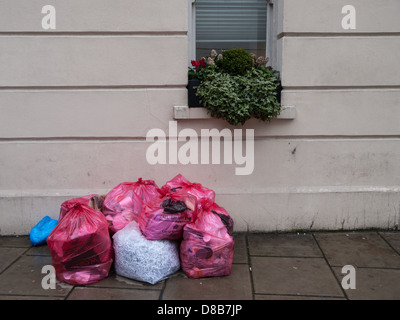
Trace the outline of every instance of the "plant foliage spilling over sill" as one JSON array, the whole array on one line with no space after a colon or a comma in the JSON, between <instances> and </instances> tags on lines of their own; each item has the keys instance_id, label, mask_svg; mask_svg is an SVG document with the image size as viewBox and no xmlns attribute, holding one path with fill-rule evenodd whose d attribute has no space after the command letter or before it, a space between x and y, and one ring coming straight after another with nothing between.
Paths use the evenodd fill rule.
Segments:
<instances>
[{"instance_id":1,"label":"plant foliage spilling over sill","mask_svg":"<svg viewBox=\"0 0 400 320\"><path fill-rule=\"evenodd\" d=\"M200 80L200 84L197 89L197 94L202 104L208 111L212 117L226 120L231 125L245 124L245 122L251 118L255 118L263 121L267 121L278 116L281 111L281 106L277 98L277 88L279 84L278 75L276 71L266 65L268 58L259 57L257 58L243 49L233 49L225 51L223 54L217 54L213 49L209 58L203 58L198 61L192 61L193 68L189 69L189 79L196 79Z\"/></svg>"}]
</instances>

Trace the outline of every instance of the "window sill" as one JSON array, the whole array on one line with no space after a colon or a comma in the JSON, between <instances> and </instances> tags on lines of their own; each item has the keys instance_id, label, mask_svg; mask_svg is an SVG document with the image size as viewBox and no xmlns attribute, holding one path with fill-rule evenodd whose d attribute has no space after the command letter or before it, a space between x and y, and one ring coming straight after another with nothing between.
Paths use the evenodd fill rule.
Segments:
<instances>
[{"instance_id":1,"label":"window sill","mask_svg":"<svg viewBox=\"0 0 400 320\"><path fill-rule=\"evenodd\" d=\"M207 113L207 109L200 107L193 107L191 108L187 106L174 106L174 120L195 119L211 119L212 117ZM283 106L280 115L276 119L287 120L292 120L296 118L296 107L292 106Z\"/></svg>"}]
</instances>

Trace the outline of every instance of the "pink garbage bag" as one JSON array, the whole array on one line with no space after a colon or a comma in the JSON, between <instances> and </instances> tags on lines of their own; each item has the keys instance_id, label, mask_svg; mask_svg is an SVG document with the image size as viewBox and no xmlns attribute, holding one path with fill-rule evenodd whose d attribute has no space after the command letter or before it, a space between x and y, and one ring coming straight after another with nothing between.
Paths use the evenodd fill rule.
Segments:
<instances>
[{"instance_id":1,"label":"pink garbage bag","mask_svg":"<svg viewBox=\"0 0 400 320\"><path fill-rule=\"evenodd\" d=\"M195 196L200 204L201 199L208 199L214 202L215 200L215 192L212 190L203 186L199 183L192 183L186 179L183 175L179 174L165 184L173 193L178 191L182 192L186 192Z\"/></svg>"},{"instance_id":2,"label":"pink garbage bag","mask_svg":"<svg viewBox=\"0 0 400 320\"><path fill-rule=\"evenodd\" d=\"M149 240L159 240L163 239L178 240L182 238L183 228L186 224L191 222L197 206L196 198L192 195L180 192L172 193L166 192L167 189L163 187L161 190L163 195L156 197L144 205L138 220L139 227L144 236Z\"/></svg>"},{"instance_id":3,"label":"pink garbage bag","mask_svg":"<svg viewBox=\"0 0 400 320\"><path fill-rule=\"evenodd\" d=\"M57 280L74 285L85 285L94 283L107 277L109 273L113 260L113 249L111 240L108 229L108 224L104 216L100 211L78 202L72 205L70 201L70 209L66 212L63 217L47 238L47 242L52 259L52 264L55 268Z\"/></svg>"},{"instance_id":4,"label":"pink garbage bag","mask_svg":"<svg viewBox=\"0 0 400 320\"><path fill-rule=\"evenodd\" d=\"M102 211L109 224L110 235L112 235L126 226L130 221L136 221L142 209L143 201L141 197L135 192L135 182L125 182L118 185L109 192L105 197L103 204Z\"/></svg>"},{"instance_id":5,"label":"pink garbage bag","mask_svg":"<svg viewBox=\"0 0 400 320\"><path fill-rule=\"evenodd\" d=\"M74 198L66 201L61 204L59 219L60 220L64 217L66 213L78 203L78 204L82 204L90 206L91 199L96 196L98 196L95 194L90 194L92 195L87 195L82 197Z\"/></svg>"},{"instance_id":6,"label":"pink garbage bag","mask_svg":"<svg viewBox=\"0 0 400 320\"><path fill-rule=\"evenodd\" d=\"M234 223L232 219L225 209L208 200L202 200L199 211L192 223L188 224L184 227L183 238L180 248L181 268L189 278L216 277L229 275L231 271L234 249L234 241L232 237Z\"/></svg>"},{"instance_id":7,"label":"pink garbage bag","mask_svg":"<svg viewBox=\"0 0 400 320\"><path fill-rule=\"evenodd\" d=\"M110 225L109 227L111 235L112 235L126 226L130 221L137 221L138 218L142 209L143 204L146 203L155 197L160 195L158 186L156 184L153 180L144 180L141 178L135 182L125 182L118 185L107 194L103 202L102 211Z\"/></svg>"},{"instance_id":8,"label":"pink garbage bag","mask_svg":"<svg viewBox=\"0 0 400 320\"><path fill-rule=\"evenodd\" d=\"M154 180L144 180L140 177L137 182L133 183L132 186L134 191L143 201L143 203L146 203L151 200L155 197L160 195L159 189Z\"/></svg>"}]
</instances>

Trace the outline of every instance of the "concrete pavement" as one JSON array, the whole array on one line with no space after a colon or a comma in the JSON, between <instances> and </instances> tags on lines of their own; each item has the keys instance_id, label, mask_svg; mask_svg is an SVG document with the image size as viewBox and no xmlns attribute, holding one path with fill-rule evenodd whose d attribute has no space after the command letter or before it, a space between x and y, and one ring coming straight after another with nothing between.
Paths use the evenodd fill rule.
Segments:
<instances>
[{"instance_id":1,"label":"concrete pavement","mask_svg":"<svg viewBox=\"0 0 400 320\"><path fill-rule=\"evenodd\" d=\"M400 231L365 231L361 232L341 231L342 232L282 233L267 233L263 234L243 233L234 233L235 251L231 276L216 278L188 279L182 271L159 283L152 285L118 276L112 270L108 278L88 286L74 286L58 282L55 289L42 289L42 266L51 264L51 257L47 246L32 247L28 236L10 237L0 237L0 300L18 299L101 300L252 300L334 299L347 300L359 299L400 300Z\"/></svg>"}]
</instances>

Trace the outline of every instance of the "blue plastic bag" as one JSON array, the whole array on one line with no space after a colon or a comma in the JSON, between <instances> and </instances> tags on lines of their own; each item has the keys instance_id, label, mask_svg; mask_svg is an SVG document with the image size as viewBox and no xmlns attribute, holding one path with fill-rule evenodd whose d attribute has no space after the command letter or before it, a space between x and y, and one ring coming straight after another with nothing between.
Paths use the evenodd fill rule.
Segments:
<instances>
[{"instance_id":1,"label":"blue plastic bag","mask_svg":"<svg viewBox=\"0 0 400 320\"><path fill-rule=\"evenodd\" d=\"M32 245L34 246L38 246L47 244L47 238L48 236L52 231L55 227L57 225L58 221L50 218L49 216L45 216L43 219L38 222L36 226L33 227L30 233L30 240Z\"/></svg>"}]
</instances>

